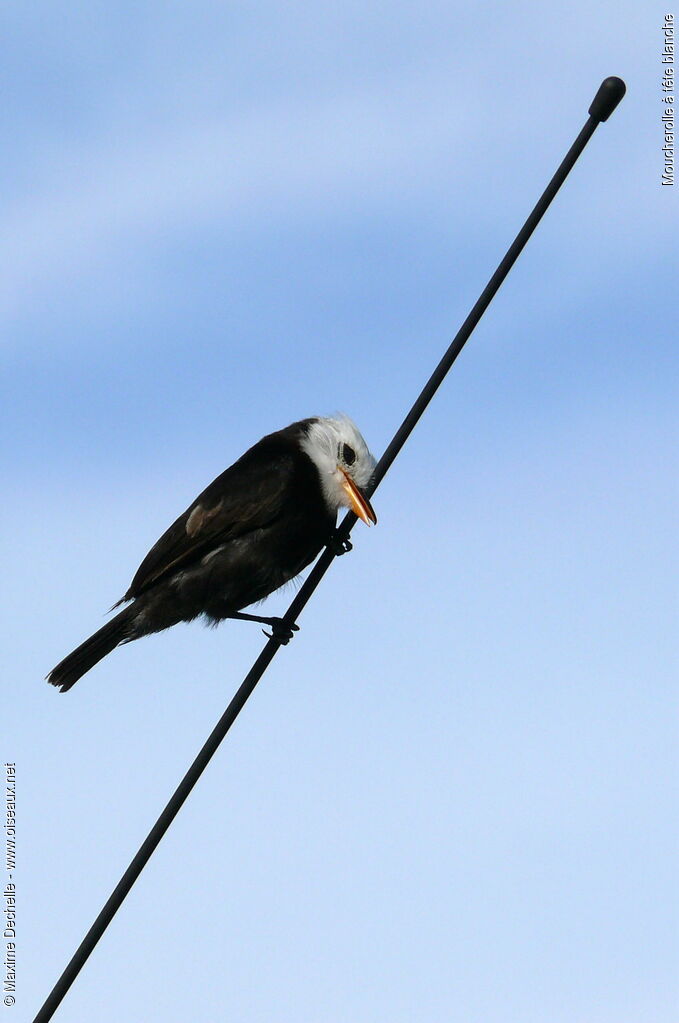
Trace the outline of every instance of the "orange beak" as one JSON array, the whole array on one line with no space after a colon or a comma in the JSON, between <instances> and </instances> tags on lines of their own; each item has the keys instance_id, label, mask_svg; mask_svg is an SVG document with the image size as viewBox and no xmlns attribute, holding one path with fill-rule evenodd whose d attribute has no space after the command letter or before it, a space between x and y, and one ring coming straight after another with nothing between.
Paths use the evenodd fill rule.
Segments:
<instances>
[{"instance_id":1,"label":"orange beak","mask_svg":"<svg viewBox=\"0 0 679 1023\"><path fill-rule=\"evenodd\" d=\"M342 486L347 496L351 510L367 525L373 524L377 524L377 517L369 501L355 482L344 469L340 466L340 470L344 477Z\"/></svg>"}]
</instances>

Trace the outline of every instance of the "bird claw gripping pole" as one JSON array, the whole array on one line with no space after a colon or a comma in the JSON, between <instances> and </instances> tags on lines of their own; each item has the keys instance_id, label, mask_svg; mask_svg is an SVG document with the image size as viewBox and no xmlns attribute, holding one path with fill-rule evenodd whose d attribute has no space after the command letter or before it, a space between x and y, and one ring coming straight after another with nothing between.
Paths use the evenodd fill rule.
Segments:
<instances>
[{"instance_id":1,"label":"bird claw gripping pole","mask_svg":"<svg viewBox=\"0 0 679 1023\"><path fill-rule=\"evenodd\" d=\"M286 620L282 617L266 617L254 615L243 612L233 612L228 617L232 620L246 621L269 625L272 631L270 633L262 630L263 634L269 638L274 640L280 644L285 645L293 638L294 632L299 631L299 626Z\"/></svg>"},{"instance_id":2,"label":"bird claw gripping pole","mask_svg":"<svg viewBox=\"0 0 679 1023\"><path fill-rule=\"evenodd\" d=\"M338 532L333 532L330 537L326 545L333 555L337 557L341 556L349 552L353 549L353 545L349 538L340 536Z\"/></svg>"},{"instance_id":3,"label":"bird claw gripping pole","mask_svg":"<svg viewBox=\"0 0 679 1023\"><path fill-rule=\"evenodd\" d=\"M625 94L626 88L622 79L611 77L604 80L589 108L589 118L501 262L379 461L367 497L371 497L396 457L542 217L599 124L607 120ZM48 1023L118 909L151 856L283 642L273 632L246 677L91 927L35 1018L33 1023ZM331 541L322 553L282 619L285 629L294 630L295 620L304 607L336 555L344 554L351 547L347 537L357 518L350 511L342 521L336 535L337 543Z\"/></svg>"},{"instance_id":4,"label":"bird claw gripping pole","mask_svg":"<svg viewBox=\"0 0 679 1023\"><path fill-rule=\"evenodd\" d=\"M287 645L294 636L294 632L299 631L299 626L296 624L289 624L282 618L271 618L269 621L271 625L271 633L263 629L262 633L269 638L281 645Z\"/></svg>"}]
</instances>

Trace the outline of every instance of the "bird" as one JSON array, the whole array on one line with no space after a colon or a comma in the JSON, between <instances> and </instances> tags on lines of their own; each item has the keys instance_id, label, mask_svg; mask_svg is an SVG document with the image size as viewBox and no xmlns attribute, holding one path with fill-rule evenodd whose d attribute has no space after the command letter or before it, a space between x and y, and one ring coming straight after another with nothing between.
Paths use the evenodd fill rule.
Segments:
<instances>
[{"instance_id":1,"label":"bird","mask_svg":"<svg viewBox=\"0 0 679 1023\"><path fill-rule=\"evenodd\" d=\"M338 554L351 547L338 541L335 532L337 512L346 506L368 525L378 522L366 492L377 463L354 422L346 415L306 418L265 436L209 484L165 532L144 557L126 593L111 609L128 605L53 668L46 680L64 693L117 646L201 616L212 626L227 618L254 621L271 626L271 637L285 644L298 626L287 626L282 619L242 613L242 609L260 601L301 573L327 544Z\"/></svg>"}]
</instances>

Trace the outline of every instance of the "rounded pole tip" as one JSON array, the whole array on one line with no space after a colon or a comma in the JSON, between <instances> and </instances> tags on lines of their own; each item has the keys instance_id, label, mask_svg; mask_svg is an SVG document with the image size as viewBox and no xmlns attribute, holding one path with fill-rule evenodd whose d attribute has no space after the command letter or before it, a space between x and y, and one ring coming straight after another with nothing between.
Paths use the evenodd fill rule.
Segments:
<instances>
[{"instance_id":1,"label":"rounded pole tip","mask_svg":"<svg viewBox=\"0 0 679 1023\"><path fill-rule=\"evenodd\" d=\"M605 79L601 84L593 101L589 108L589 114L600 122L606 121L613 112L626 92L626 86L623 80L616 76L612 76Z\"/></svg>"}]
</instances>

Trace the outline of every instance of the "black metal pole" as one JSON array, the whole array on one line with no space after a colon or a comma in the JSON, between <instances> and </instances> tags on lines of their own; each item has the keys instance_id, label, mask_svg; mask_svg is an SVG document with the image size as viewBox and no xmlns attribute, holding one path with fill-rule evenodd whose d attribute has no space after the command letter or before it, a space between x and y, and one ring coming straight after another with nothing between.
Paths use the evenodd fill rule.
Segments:
<instances>
[{"instance_id":1,"label":"black metal pole","mask_svg":"<svg viewBox=\"0 0 679 1023\"><path fill-rule=\"evenodd\" d=\"M589 109L589 118L539 200L379 461L369 491L372 495L395 459L548 207L600 122L607 120L624 95L627 88L621 79L609 76L601 85ZM277 652L281 643L272 637L266 644L233 698L112 893L35 1018L33 1023L46 1023L52 1016L159 843ZM282 618L287 624L294 623L336 555L334 550L326 547ZM344 517L338 532L339 540L347 539L356 519L352 512Z\"/></svg>"}]
</instances>

